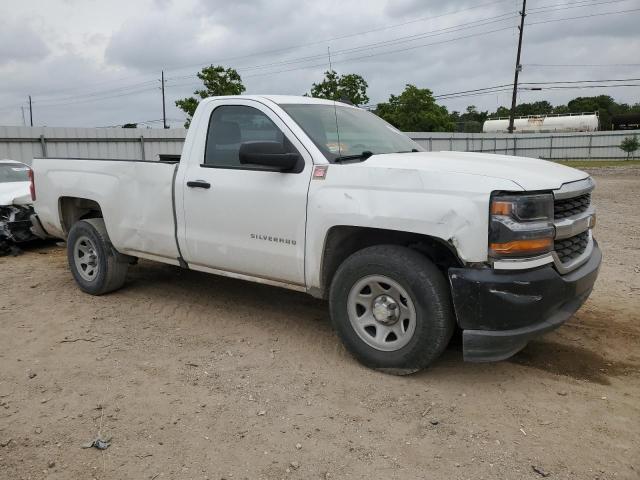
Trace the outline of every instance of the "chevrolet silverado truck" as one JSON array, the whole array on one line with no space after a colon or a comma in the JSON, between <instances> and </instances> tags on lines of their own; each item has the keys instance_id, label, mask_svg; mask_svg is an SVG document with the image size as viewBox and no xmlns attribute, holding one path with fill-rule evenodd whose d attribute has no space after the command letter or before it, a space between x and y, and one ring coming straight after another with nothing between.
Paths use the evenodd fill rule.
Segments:
<instances>
[{"instance_id":1,"label":"chevrolet silverado truck","mask_svg":"<svg viewBox=\"0 0 640 480\"><path fill-rule=\"evenodd\" d=\"M179 162L50 158L34 160L34 229L41 234L66 239L69 267L81 291L98 296L124 286L128 269L139 257L194 270L303 291L328 301L333 326L349 351L366 366L398 374L412 373L430 364L443 352L456 328L461 329L464 360L493 361L507 358L522 349L530 339L561 325L581 306L592 290L602 257L592 232L596 220L590 197L595 184L587 173L547 161L490 154L428 151L370 112L343 103L303 97L283 96L229 96L202 100L193 118Z\"/></svg>"}]
</instances>

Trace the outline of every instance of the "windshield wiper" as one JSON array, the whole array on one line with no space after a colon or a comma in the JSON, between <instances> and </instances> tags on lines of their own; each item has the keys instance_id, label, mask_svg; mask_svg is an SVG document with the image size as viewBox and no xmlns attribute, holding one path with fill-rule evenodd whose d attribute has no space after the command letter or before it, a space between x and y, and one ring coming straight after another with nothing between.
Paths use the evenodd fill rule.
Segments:
<instances>
[{"instance_id":1,"label":"windshield wiper","mask_svg":"<svg viewBox=\"0 0 640 480\"><path fill-rule=\"evenodd\" d=\"M413 148L413 149L405 151L401 151L395 152L393 153L411 153L420 152L420 150Z\"/></svg>"},{"instance_id":2,"label":"windshield wiper","mask_svg":"<svg viewBox=\"0 0 640 480\"><path fill-rule=\"evenodd\" d=\"M344 161L355 160L359 160L363 161L367 159L374 154L370 151L364 151L359 154L341 156L337 157L334 159L334 163L340 163Z\"/></svg>"}]
</instances>

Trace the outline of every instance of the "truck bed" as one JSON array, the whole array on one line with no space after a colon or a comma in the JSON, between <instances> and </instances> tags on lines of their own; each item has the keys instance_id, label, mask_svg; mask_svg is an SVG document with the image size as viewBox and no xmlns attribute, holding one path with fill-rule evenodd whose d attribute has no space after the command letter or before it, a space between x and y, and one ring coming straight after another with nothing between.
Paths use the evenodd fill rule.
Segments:
<instances>
[{"instance_id":1,"label":"truck bed","mask_svg":"<svg viewBox=\"0 0 640 480\"><path fill-rule=\"evenodd\" d=\"M173 197L173 185L177 163L149 161L80 159L75 158L34 159L35 183L38 196L34 205L44 228L51 235L65 238L69 227L64 225L61 215L61 201L66 198L77 198L95 201L100 207L112 242L117 250L126 254L178 264L178 250L176 242L175 215Z\"/></svg>"}]
</instances>

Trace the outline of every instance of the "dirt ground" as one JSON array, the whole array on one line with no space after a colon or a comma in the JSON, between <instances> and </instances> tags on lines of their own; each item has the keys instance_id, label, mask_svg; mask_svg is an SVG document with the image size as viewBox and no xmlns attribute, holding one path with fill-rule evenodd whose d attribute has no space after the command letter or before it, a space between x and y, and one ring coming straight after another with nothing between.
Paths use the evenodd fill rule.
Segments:
<instances>
[{"instance_id":1,"label":"dirt ground","mask_svg":"<svg viewBox=\"0 0 640 480\"><path fill-rule=\"evenodd\" d=\"M640 467L640 169L596 171L597 236L606 257L593 296L569 323L529 346L512 360L494 364L464 364L459 346L452 345L430 369L410 377L394 377L363 368L350 357L330 328L326 304L302 294L145 262L131 269L125 289L101 298L80 293L68 272L64 249L54 245L34 247L18 258L0 258L0 479L382 479L539 479L639 479ZM98 435L112 440L108 450L80 448Z\"/></svg>"}]
</instances>

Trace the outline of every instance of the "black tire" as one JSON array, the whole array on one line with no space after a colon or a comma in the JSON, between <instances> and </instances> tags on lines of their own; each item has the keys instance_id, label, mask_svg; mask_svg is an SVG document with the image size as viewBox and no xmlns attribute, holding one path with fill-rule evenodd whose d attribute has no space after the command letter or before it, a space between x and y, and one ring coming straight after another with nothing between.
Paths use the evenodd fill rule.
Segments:
<instances>
[{"instance_id":1,"label":"black tire","mask_svg":"<svg viewBox=\"0 0 640 480\"><path fill-rule=\"evenodd\" d=\"M116 290L122 287L125 282L130 258L117 252L111 243L105 227L103 219L99 218L80 220L72 226L67 239L67 255L70 269L76 282L81 290L92 295L102 295ZM74 250L78 241L83 238L88 238L94 248L96 256L96 273L92 279L83 278L74 256Z\"/></svg>"},{"instance_id":2,"label":"black tire","mask_svg":"<svg viewBox=\"0 0 640 480\"><path fill-rule=\"evenodd\" d=\"M353 254L341 264L332 280L329 299L332 322L335 329L348 350L363 364L368 367L399 375L411 374L424 368L439 357L449 342L454 331L455 323L449 286L444 276L430 260L418 252L405 247L390 245L381 245L366 248ZM355 330L349 318L348 307L349 293L356 283L367 276L383 275L395 281L408 293L415 310L415 329L411 338L406 345L394 351L382 351L371 346L364 341Z\"/></svg>"}]
</instances>

